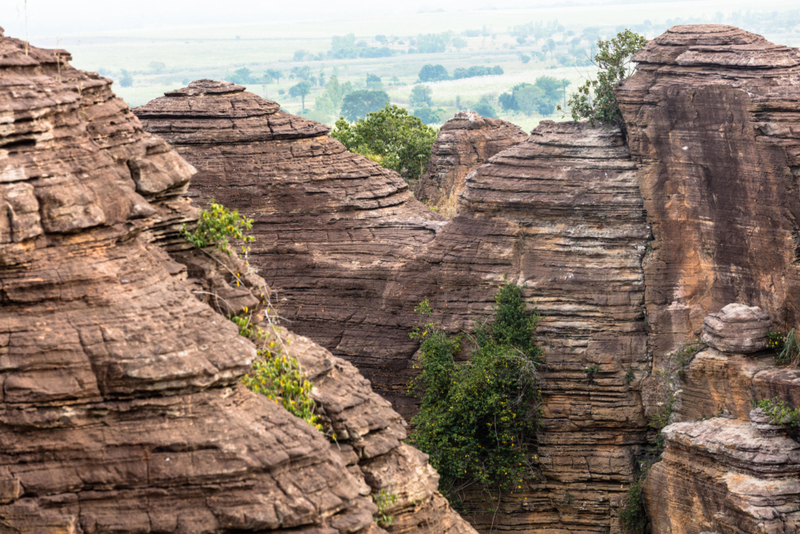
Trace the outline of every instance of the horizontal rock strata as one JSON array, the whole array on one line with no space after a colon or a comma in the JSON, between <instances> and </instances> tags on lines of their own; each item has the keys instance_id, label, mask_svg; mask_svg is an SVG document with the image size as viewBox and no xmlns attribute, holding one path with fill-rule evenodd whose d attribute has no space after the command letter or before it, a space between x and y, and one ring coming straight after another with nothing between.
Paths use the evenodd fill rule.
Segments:
<instances>
[{"instance_id":1,"label":"horizontal rock strata","mask_svg":"<svg viewBox=\"0 0 800 534\"><path fill-rule=\"evenodd\" d=\"M415 188L415 196L419 199L446 216L453 216L458 203L458 197L466 187L465 178L471 171L489 160L492 156L527 139L527 134L515 125L499 119L485 118L473 111L459 111L455 116L442 125L432 149L431 159Z\"/></svg>"},{"instance_id":2,"label":"horizontal rock strata","mask_svg":"<svg viewBox=\"0 0 800 534\"><path fill-rule=\"evenodd\" d=\"M256 356L254 345L241 337L215 301L223 294L230 310L264 301L250 289L266 286L250 273L242 276L246 286L237 290L228 269L242 267L238 260L188 251L177 230L196 216L181 195L195 170L164 142L145 133L125 104L111 93L109 80L70 68L66 52L37 49L21 41L3 37L0 30L0 108L6 119L0 138L0 423L0 529L21 533L206 532L384 533L373 521L375 510L362 474L348 470L349 456L333 447L321 433L264 397L247 391L238 381ZM342 426L357 429L367 459L393 466L396 472L383 473L383 487L395 486L418 501L420 519L403 508L397 513L409 515L404 532L471 532L432 489L436 477L422 454L399 443L398 415L375 400L365 381L353 371L344 373L335 389L349 392L339 403L367 407L337 416ZM361 420L382 422L364 430ZM381 432L393 434L394 441L381 438Z\"/></svg>"},{"instance_id":3,"label":"horizontal rock strata","mask_svg":"<svg viewBox=\"0 0 800 534\"><path fill-rule=\"evenodd\" d=\"M796 532L800 527L800 444L786 437L769 432L765 437L759 430L760 425L749 422L716 418L703 422L675 423L662 431L667 447L662 461L651 468L644 484L653 532L672 532L676 534L699 534L703 532L715 532L737 534L763 534L777 532Z\"/></svg>"},{"instance_id":4,"label":"horizontal rock strata","mask_svg":"<svg viewBox=\"0 0 800 534\"><path fill-rule=\"evenodd\" d=\"M302 139L259 141L266 134L253 127L253 141L215 145L204 132L204 119L180 110L181 132L176 132L167 109L186 110L181 95L164 97L136 110L148 129L166 135L201 172L196 192L203 200L214 198L257 218L254 230L268 243L252 259L287 299L280 310L293 321L290 326L358 365L392 402L410 402L404 395L415 345L406 337L414 321L413 306L427 296L449 330L462 330L491 308L493 294L505 275L527 285L526 294L536 299L544 315L541 332L547 355L545 418L540 469L548 480L503 503L498 514L473 513L470 520L485 530L493 520L516 529L557 528L576 530L610 527L614 509L634 473L634 454L646 431L636 385L647 370L641 261L649 235L634 168L619 130L578 125L542 124L528 141L499 154L471 175L457 216L447 225L407 196L398 177L362 158L345 153L338 143L321 136ZM232 87L229 94L207 94L191 107L226 107L221 100L255 98ZM371 200L355 210L352 203L388 189L395 205L389 209ZM467 496L467 505L474 510L488 508L479 496ZM265 129L277 112L271 111L262 120ZM196 120L196 140L185 128ZM383 290L380 294L364 285L366 280ZM189 91L211 82L194 82Z\"/></svg>"},{"instance_id":5,"label":"horizontal rock strata","mask_svg":"<svg viewBox=\"0 0 800 534\"><path fill-rule=\"evenodd\" d=\"M636 170L618 129L581 123L558 123L542 121L526 141L500 153L469 175L457 215L427 248L427 258L442 258L435 273L437 284L451 289L438 295L433 306L443 310L459 306L459 300L476 302L493 294L490 286L501 282L504 275L524 286L525 296L531 299L542 314L539 333L546 363L542 371L544 401L538 460L544 481L504 500L496 513L475 513L471 520L485 531L493 521L521 531L560 529L567 532L591 532L615 525L612 515L634 474L637 450L647 431L637 387L648 368L643 308L644 280L640 262L650 234L636 180ZM492 503L471 501L475 509L495 508Z\"/></svg>"},{"instance_id":6,"label":"horizontal rock strata","mask_svg":"<svg viewBox=\"0 0 800 534\"><path fill-rule=\"evenodd\" d=\"M328 127L280 111L277 105L229 83L200 80L134 110L148 131L164 137L199 170L189 192L201 207L213 199L254 219L251 261L268 284L279 291L279 307L290 328L355 363L379 391L406 414L410 408L404 393L411 369L408 358L417 346L407 335L415 319L412 309L425 295L394 283L395 276L416 258L422 246L432 239L445 220L417 202L400 176L365 158L348 152L339 142L327 136Z\"/></svg>"}]
</instances>

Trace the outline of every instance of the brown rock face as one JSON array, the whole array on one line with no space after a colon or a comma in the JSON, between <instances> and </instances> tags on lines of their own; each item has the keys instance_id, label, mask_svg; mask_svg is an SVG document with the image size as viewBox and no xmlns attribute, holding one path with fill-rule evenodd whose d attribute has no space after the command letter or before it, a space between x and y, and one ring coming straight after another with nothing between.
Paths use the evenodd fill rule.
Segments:
<instances>
[{"instance_id":1,"label":"brown rock face","mask_svg":"<svg viewBox=\"0 0 800 534\"><path fill-rule=\"evenodd\" d=\"M459 196L466 187L465 178L472 170L485 163L494 155L527 139L527 134L517 126L499 119L485 118L473 111L460 111L442 126L433 147L430 161L415 190L416 197L444 215L452 217L455 213Z\"/></svg>"},{"instance_id":2,"label":"brown rock face","mask_svg":"<svg viewBox=\"0 0 800 534\"><path fill-rule=\"evenodd\" d=\"M206 140L205 122L188 113L167 121L173 101L175 109L224 107L225 99L258 99L234 90L228 94L205 94L198 97L167 96L136 110L148 129L165 135L200 170L197 191L203 199L215 198L256 217L255 229L264 245L252 258L271 283L283 288L282 312L294 321L291 326L363 368L382 394L400 403L410 376L409 361L417 347L406 337L414 320L413 306L427 296L449 329L466 329L493 304L492 295L505 276L527 285L526 295L536 299L544 317L540 330L546 350L545 419L538 460L547 481L529 487L519 498L503 500L494 518L479 495L466 496L472 522L485 530L493 522L524 531L551 528L581 532L610 526L614 510L634 472L634 455L647 430L636 386L647 370L641 261L649 235L632 161L619 130L582 124L543 123L527 141L501 153L470 176L458 215L447 224L408 196L399 177L349 153L327 137L261 141L266 134L251 123L253 141L221 146ZM270 111L260 119L265 129L277 112ZM301 319L311 307L314 321ZM197 138L188 131L194 120Z\"/></svg>"},{"instance_id":3,"label":"brown rock face","mask_svg":"<svg viewBox=\"0 0 800 534\"><path fill-rule=\"evenodd\" d=\"M125 104L111 93L109 80L70 68L66 52L36 49L0 33L0 105L6 123L0 134L0 418L0 530L23 533L177 532L207 533L284 531L312 533L382 533L372 520L376 508L365 496L364 475L347 469L348 460L316 430L262 396L247 391L238 381L256 355L253 345L237 335L236 327L204 302L208 288L225 293L233 303L259 302L242 288L237 294L213 258L186 251L176 230L195 216L181 196L194 170L161 140L145 133ZM365 465L357 470L383 476L380 487L396 487L402 494L398 514L407 516L404 532L470 532L432 490L436 479L422 454L399 443L398 416L377 400L354 370L335 371L321 365L314 369L320 393L330 388L348 393L320 400L336 426L349 430L348 441ZM413 516L407 499L416 499L422 516ZM163 249L171 251L183 264L172 260Z\"/></svg>"},{"instance_id":4,"label":"brown rock face","mask_svg":"<svg viewBox=\"0 0 800 534\"><path fill-rule=\"evenodd\" d=\"M715 418L708 421L693 423L676 423L666 428L663 433L667 446L662 460L651 469L644 484L653 532L672 532L676 534L699 534L705 532L720 532L735 534L763 534L775 532L797 532L800 526L800 444L774 432L764 432L763 424Z\"/></svg>"},{"instance_id":5,"label":"brown rock face","mask_svg":"<svg viewBox=\"0 0 800 534\"><path fill-rule=\"evenodd\" d=\"M639 181L654 236L652 250L644 262L647 282L646 300L652 347L657 361L699 332L704 317L733 302L762 307L778 324L795 324L800 316L800 276L797 259L799 197L795 191L800 169L800 126L797 113L800 108L800 51L772 44L759 36L728 26L677 26L649 43L634 59L639 62L638 72L617 91L627 128L632 155L640 164Z\"/></svg>"},{"instance_id":6,"label":"brown rock face","mask_svg":"<svg viewBox=\"0 0 800 534\"><path fill-rule=\"evenodd\" d=\"M149 131L165 137L184 157L198 168L190 192L200 206L214 199L255 219L253 233L256 237L251 260L268 283L279 290L280 311L293 331L303 334L357 365L383 395L402 406L410 371L409 357L417 348L407 335L415 319L413 307L424 298L427 279L401 284L395 278L414 260L446 220L415 200L400 176L361 156L350 153L339 142L327 136L328 127L279 111L278 106L232 84L201 80L134 110Z\"/></svg>"},{"instance_id":7,"label":"brown rock face","mask_svg":"<svg viewBox=\"0 0 800 534\"><path fill-rule=\"evenodd\" d=\"M618 129L579 123L557 123L542 121L527 140L497 155L469 175L458 214L428 247L428 258L440 257L436 284L449 288L433 305L443 311L488 298L504 275L525 286L525 295L533 300L542 314L539 328L546 364L542 371L544 401L538 460L545 481L499 504L496 518L492 513L475 513L471 521L485 531L493 521L524 532L552 529L568 532L589 532L611 527L613 511L634 474L636 451L646 431L637 385L648 369L643 309L644 280L640 262L650 235L636 181L636 170Z\"/></svg>"}]
</instances>

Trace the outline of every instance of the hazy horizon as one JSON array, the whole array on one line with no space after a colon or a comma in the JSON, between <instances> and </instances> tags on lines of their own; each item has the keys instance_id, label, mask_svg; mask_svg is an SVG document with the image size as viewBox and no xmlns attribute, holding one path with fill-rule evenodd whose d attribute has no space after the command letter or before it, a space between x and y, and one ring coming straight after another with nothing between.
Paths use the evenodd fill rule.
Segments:
<instances>
[{"instance_id":1,"label":"hazy horizon","mask_svg":"<svg viewBox=\"0 0 800 534\"><path fill-rule=\"evenodd\" d=\"M307 0L293 4L252 0L229 0L221 9L219 1L203 0L174 0L167 2L154 0L120 1L104 4L99 9L95 0L5 0L0 5L0 23L7 35L30 40L35 45L54 47L58 38L95 35L128 34L132 32L166 30L184 27L231 27L261 25L276 23L331 20L331 33L336 33L336 21L367 18L382 20L384 25L391 25L391 15L408 15L423 12L503 11L510 10L529 12L533 16L542 9L550 16L559 12L597 11L599 6L607 6L609 10L617 9L622 24L634 23L635 14L645 8L654 24L668 19L710 16L717 12L725 14L741 10L764 11L797 8L796 1L778 0L761 9L752 10L752 3L741 0L708 0L688 2L666 2L658 0L571 0L559 2L548 0L533 2L520 0L449 0L430 2L423 0L410 0L400 3L377 3L366 0L350 0L334 3L327 0Z\"/></svg>"}]
</instances>

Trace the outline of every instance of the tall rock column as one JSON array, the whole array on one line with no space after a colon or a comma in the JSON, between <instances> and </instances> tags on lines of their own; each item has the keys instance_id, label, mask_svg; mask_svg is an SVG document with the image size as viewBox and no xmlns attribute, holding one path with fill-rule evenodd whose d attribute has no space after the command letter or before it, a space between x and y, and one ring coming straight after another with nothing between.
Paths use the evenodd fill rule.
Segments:
<instances>
[{"instance_id":1,"label":"tall rock column","mask_svg":"<svg viewBox=\"0 0 800 534\"><path fill-rule=\"evenodd\" d=\"M647 282L646 298L651 346L658 364L671 351L699 334L703 318L732 302L762 307L778 324L795 324L800 317L800 240L798 180L800 173L800 91L800 51L771 43L759 36L727 25L676 26L652 41L633 58L638 62L638 72L616 91L627 128L632 156L640 163L639 180L654 238L644 263Z\"/></svg>"},{"instance_id":2,"label":"tall rock column","mask_svg":"<svg viewBox=\"0 0 800 534\"><path fill-rule=\"evenodd\" d=\"M469 328L472 318L490 305L494 289L505 277L523 286L525 294L542 314L538 331L545 361L541 371L543 402L536 481L520 491L492 503L483 495L471 495L467 500L473 524L487 532L492 524L521 531L602 532L616 524L615 513L636 471L636 453L645 439L647 424L642 411L638 387L648 368L644 312L644 275L640 264L650 235L637 182L636 170L619 129L585 123L558 123L542 121L527 140L498 154L468 176L457 215L427 247L423 258L433 266L430 276L436 287L447 288L431 297L431 303L454 327Z\"/></svg>"}]
</instances>

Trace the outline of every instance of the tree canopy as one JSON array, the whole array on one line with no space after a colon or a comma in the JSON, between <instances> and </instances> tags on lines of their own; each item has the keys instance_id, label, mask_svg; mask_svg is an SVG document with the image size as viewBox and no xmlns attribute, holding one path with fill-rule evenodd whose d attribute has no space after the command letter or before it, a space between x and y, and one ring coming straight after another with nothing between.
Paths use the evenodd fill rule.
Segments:
<instances>
[{"instance_id":1,"label":"tree canopy","mask_svg":"<svg viewBox=\"0 0 800 534\"><path fill-rule=\"evenodd\" d=\"M350 122L353 122L363 118L369 113L379 111L390 102L390 98L386 92L381 90L377 91L371 90L358 90L348 93L343 99L341 110L341 115Z\"/></svg>"},{"instance_id":2,"label":"tree canopy","mask_svg":"<svg viewBox=\"0 0 800 534\"><path fill-rule=\"evenodd\" d=\"M426 82L447 80L449 79L449 75L445 67L441 65L427 64L423 66L418 75L420 82Z\"/></svg>"},{"instance_id":3,"label":"tree canopy","mask_svg":"<svg viewBox=\"0 0 800 534\"><path fill-rule=\"evenodd\" d=\"M535 84L522 83L513 87L510 93L501 94L499 98L500 105L507 111L518 111L528 115L536 113L546 116L552 114L563 97L565 89L569 82L565 79L561 80L548 76L543 76L536 79Z\"/></svg>"},{"instance_id":4,"label":"tree canopy","mask_svg":"<svg viewBox=\"0 0 800 534\"><path fill-rule=\"evenodd\" d=\"M407 182L412 184L418 180L429 160L432 146L437 134L436 130L424 124L418 117L411 115L404 109L394 105L387 104L380 111L368 113L365 119L360 119L353 124L342 118L336 121L335 128L330 134L352 152L366 156L387 168L397 171Z\"/></svg>"},{"instance_id":5,"label":"tree canopy","mask_svg":"<svg viewBox=\"0 0 800 534\"><path fill-rule=\"evenodd\" d=\"M571 114L574 120L589 118L592 124L595 120L606 123L612 123L622 120L614 89L634 73L635 68L632 62L632 56L647 44L647 39L643 36L626 29L611 40L601 40L597 42L598 52L593 59L598 68L597 80L587 80L569 99L567 103L571 110Z\"/></svg>"},{"instance_id":6,"label":"tree canopy","mask_svg":"<svg viewBox=\"0 0 800 534\"><path fill-rule=\"evenodd\" d=\"M412 88L410 99L411 105L415 107L429 107L433 105L431 88L425 85L418 84Z\"/></svg>"},{"instance_id":7,"label":"tree canopy","mask_svg":"<svg viewBox=\"0 0 800 534\"><path fill-rule=\"evenodd\" d=\"M302 80L297 84L291 87L289 91L290 96L295 97L300 96L302 101L302 109L305 110L304 102L305 98L309 93L312 85L310 81L306 80Z\"/></svg>"}]
</instances>

